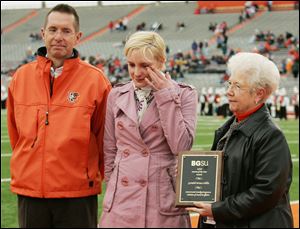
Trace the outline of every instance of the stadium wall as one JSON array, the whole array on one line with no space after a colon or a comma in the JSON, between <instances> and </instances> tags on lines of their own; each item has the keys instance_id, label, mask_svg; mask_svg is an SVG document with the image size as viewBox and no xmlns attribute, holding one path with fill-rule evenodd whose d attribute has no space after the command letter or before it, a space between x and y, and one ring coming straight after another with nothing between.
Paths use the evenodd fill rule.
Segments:
<instances>
[{"instance_id":1,"label":"stadium wall","mask_svg":"<svg viewBox=\"0 0 300 229\"><path fill-rule=\"evenodd\" d=\"M244 8L246 1L198 1L197 4L198 4L198 8L199 10L205 8L214 10L214 12L219 12L226 11L226 12L230 11L239 12L244 9ZM295 3L296 5L298 1L273 1L272 5L272 9L275 10L285 10L294 9ZM267 1L252 1L255 3L261 8L259 9L263 9L267 7Z\"/></svg>"}]
</instances>

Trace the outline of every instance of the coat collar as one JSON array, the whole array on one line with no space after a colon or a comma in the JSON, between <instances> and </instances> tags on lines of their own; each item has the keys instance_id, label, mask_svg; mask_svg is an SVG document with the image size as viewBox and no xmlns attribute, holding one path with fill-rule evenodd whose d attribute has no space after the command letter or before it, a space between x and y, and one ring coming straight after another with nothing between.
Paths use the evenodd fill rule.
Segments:
<instances>
[{"instance_id":1,"label":"coat collar","mask_svg":"<svg viewBox=\"0 0 300 229\"><path fill-rule=\"evenodd\" d=\"M152 125L153 125L154 130L156 128L158 128L152 124L156 123L160 119L159 117L159 113L156 102L155 93L154 91L154 98L152 102L150 104L144 115L144 116L140 124L140 130L142 135L144 131ZM173 81L174 86L176 91L176 93L180 94L180 89L179 85L175 82Z\"/></svg>"},{"instance_id":2,"label":"coat collar","mask_svg":"<svg viewBox=\"0 0 300 229\"><path fill-rule=\"evenodd\" d=\"M254 113L248 117L248 119L245 124L241 126L238 130L240 130L244 135L248 136L248 137L252 135L252 134L266 119L270 118L270 115L268 110L266 107L266 105L264 105ZM221 134L221 135L226 133L230 127L230 126L233 122L235 118L235 116L232 116L224 125L217 130L217 135Z\"/></svg>"},{"instance_id":3,"label":"coat collar","mask_svg":"<svg viewBox=\"0 0 300 229\"><path fill-rule=\"evenodd\" d=\"M133 122L137 124L138 123L137 119L136 102L134 96L134 89L132 81L131 82L126 84L119 89L120 95L117 97L116 102L117 107L123 111Z\"/></svg>"},{"instance_id":4,"label":"coat collar","mask_svg":"<svg viewBox=\"0 0 300 229\"><path fill-rule=\"evenodd\" d=\"M249 117L247 121L248 122L244 124L246 125L241 126L240 131L245 135L248 137L250 137L256 129L258 129L266 120L267 119L271 119L271 117L266 105L263 105L261 108L251 115Z\"/></svg>"},{"instance_id":5,"label":"coat collar","mask_svg":"<svg viewBox=\"0 0 300 229\"><path fill-rule=\"evenodd\" d=\"M138 127L138 120L137 116L136 103L134 95L134 88L132 80L131 82L126 84L119 89L120 94L116 101L116 105L135 123L136 123ZM159 115L155 100L155 96L154 98L147 109L140 124L140 128L141 134L151 125L159 120Z\"/></svg>"},{"instance_id":6,"label":"coat collar","mask_svg":"<svg viewBox=\"0 0 300 229\"><path fill-rule=\"evenodd\" d=\"M264 105L258 110L254 113L248 117L248 119L244 125L243 125L238 129L235 131L240 131L244 136L250 137L254 132L257 129L267 120L265 119L270 119L271 117L268 110L266 106ZM234 121L236 117L232 116L229 120L225 122L223 126L216 130L215 135L214 142L213 140L212 150L216 149L218 141L220 140L222 136L224 136L230 127L230 126Z\"/></svg>"}]
</instances>

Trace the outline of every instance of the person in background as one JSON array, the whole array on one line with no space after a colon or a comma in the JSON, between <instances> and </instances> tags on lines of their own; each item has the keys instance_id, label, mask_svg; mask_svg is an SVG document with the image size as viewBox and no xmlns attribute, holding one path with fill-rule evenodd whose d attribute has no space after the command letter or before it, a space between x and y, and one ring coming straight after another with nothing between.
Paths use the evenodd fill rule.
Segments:
<instances>
[{"instance_id":1,"label":"person in background","mask_svg":"<svg viewBox=\"0 0 300 229\"><path fill-rule=\"evenodd\" d=\"M101 182L103 175L103 137L106 102L111 86L105 75L98 69L80 60L78 52L74 47L79 41L82 35L79 29L79 18L75 8L65 4L60 4L51 9L46 17L44 25L41 31L45 46L38 49L37 54L37 60L19 68L14 75L9 87L7 106L7 123L11 146L13 151L10 164L11 180L11 192L18 194L18 205L19 227L24 228L62 227L80 228L97 227L97 196L101 191Z\"/></svg>"},{"instance_id":2,"label":"person in background","mask_svg":"<svg viewBox=\"0 0 300 229\"><path fill-rule=\"evenodd\" d=\"M290 150L283 132L273 122L265 103L268 97L275 91L279 84L280 74L275 64L262 55L254 53L240 52L229 59L228 68L230 77L227 83L227 93L230 109L234 115L221 127L216 132L211 150L222 150L224 154L224 159L221 200L211 203L195 202L195 207L190 207L186 209L201 214L199 227L231 228L293 228L293 221L289 196L289 191L292 180L292 164ZM205 223L214 221L215 225Z\"/></svg>"},{"instance_id":3,"label":"person in background","mask_svg":"<svg viewBox=\"0 0 300 229\"><path fill-rule=\"evenodd\" d=\"M165 50L165 44L161 36L155 32L140 31L131 35L125 46L124 51L127 58L129 74L132 80L125 84L118 85L109 93L105 125L104 144L105 178L107 187L103 202L103 210L99 225L101 227L138 228L163 227L175 228L190 227L190 221L188 213L184 208L175 208L175 173L177 161L177 156L180 151L191 150L195 134L197 110L197 91L191 86L173 81L168 73L161 73L165 68L166 57Z\"/></svg>"},{"instance_id":4,"label":"person in background","mask_svg":"<svg viewBox=\"0 0 300 229\"><path fill-rule=\"evenodd\" d=\"M299 117L299 91L298 87L295 86L293 89L293 94L291 99L292 103L292 104L294 108L295 119L298 119Z\"/></svg>"}]
</instances>

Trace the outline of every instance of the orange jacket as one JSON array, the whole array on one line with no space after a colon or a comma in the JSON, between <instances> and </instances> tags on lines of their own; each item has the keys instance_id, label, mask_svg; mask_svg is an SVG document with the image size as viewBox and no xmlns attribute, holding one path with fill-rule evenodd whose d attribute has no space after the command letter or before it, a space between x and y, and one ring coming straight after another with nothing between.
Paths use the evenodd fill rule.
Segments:
<instances>
[{"instance_id":1,"label":"orange jacket","mask_svg":"<svg viewBox=\"0 0 300 229\"><path fill-rule=\"evenodd\" d=\"M101 182L103 175L103 137L106 102L111 86L108 80L100 70L78 59L78 52L74 49L75 56L64 61L63 71L61 75L54 80L52 97L50 97L50 68L52 63L49 59L45 58L46 48L42 47L38 51L37 61L32 62L23 66L17 70L10 84L7 106L8 130L13 151L11 161L11 191L19 194L32 197L51 198L82 197L101 193Z\"/></svg>"}]
</instances>

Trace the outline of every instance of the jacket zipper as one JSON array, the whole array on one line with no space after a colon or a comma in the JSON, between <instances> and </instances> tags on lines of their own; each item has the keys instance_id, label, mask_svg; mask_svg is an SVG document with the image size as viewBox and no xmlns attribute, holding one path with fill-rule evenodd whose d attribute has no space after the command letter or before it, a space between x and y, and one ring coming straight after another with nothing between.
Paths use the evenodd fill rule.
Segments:
<instances>
[{"instance_id":1,"label":"jacket zipper","mask_svg":"<svg viewBox=\"0 0 300 229\"><path fill-rule=\"evenodd\" d=\"M45 125L49 125L48 114L49 116L49 107L47 112L46 110L46 116Z\"/></svg>"},{"instance_id":2,"label":"jacket zipper","mask_svg":"<svg viewBox=\"0 0 300 229\"><path fill-rule=\"evenodd\" d=\"M46 135L47 128L45 128L44 135L44 140L42 158L42 163L41 180L41 192L43 199L45 196L44 189L45 184L44 179L45 174L44 169L45 165L45 155L46 143L46 139L47 133ZM49 124L49 111L51 95L52 95L52 90L53 82L50 81L50 90L49 92L48 89L45 83L49 83L49 81L47 82L44 80L44 84L47 94L46 92L47 100L47 110L45 113L46 117L45 118L45 126L48 126ZM43 72L44 74L44 71Z\"/></svg>"}]
</instances>

